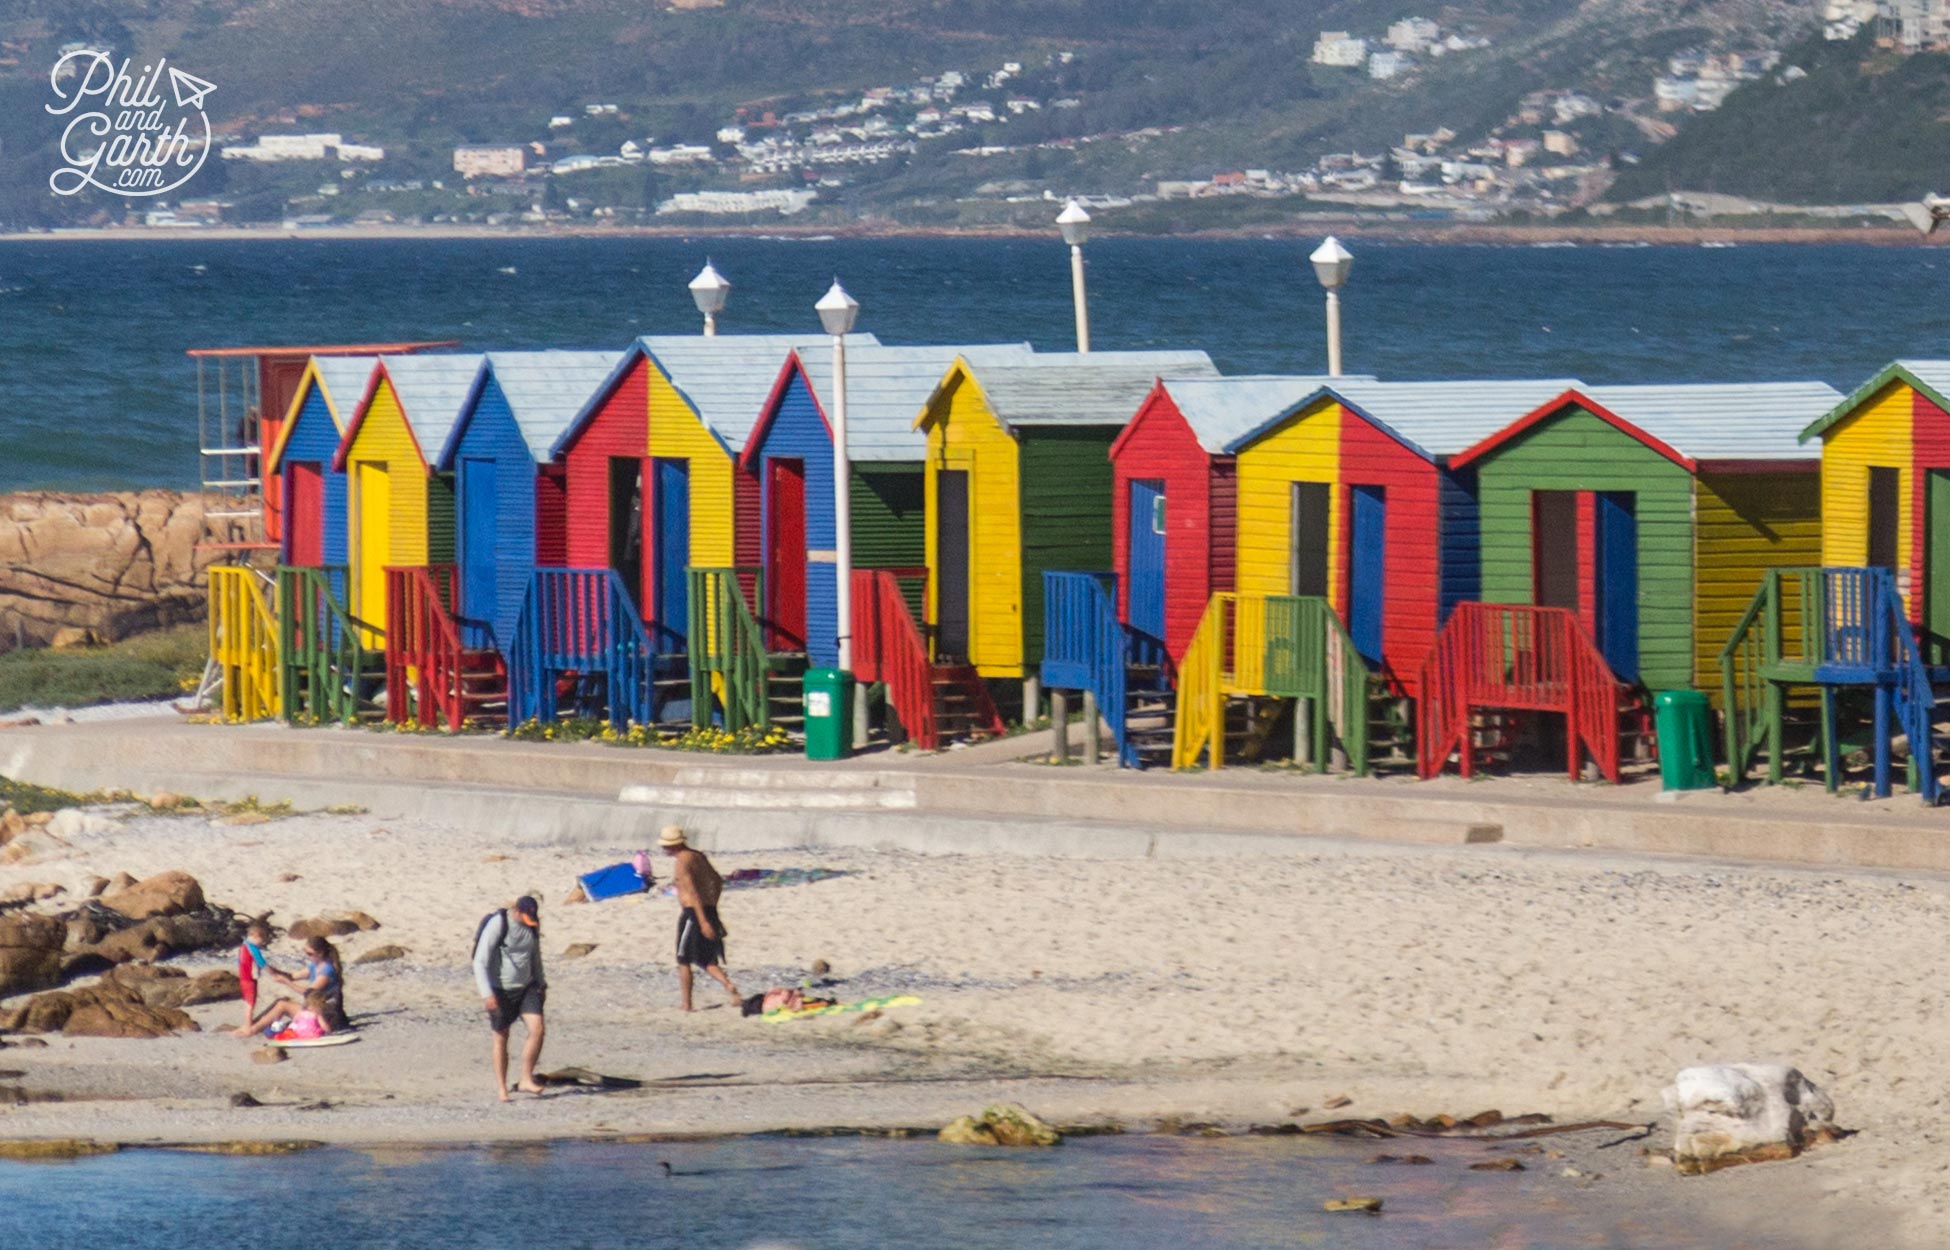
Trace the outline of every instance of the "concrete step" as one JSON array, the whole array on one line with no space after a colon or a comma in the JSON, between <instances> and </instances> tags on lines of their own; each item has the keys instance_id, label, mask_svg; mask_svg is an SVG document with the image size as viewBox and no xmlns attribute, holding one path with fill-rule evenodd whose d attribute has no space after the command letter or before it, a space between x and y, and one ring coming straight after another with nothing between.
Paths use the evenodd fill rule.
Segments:
<instances>
[{"instance_id":1,"label":"concrete step","mask_svg":"<svg viewBox=\"0 0 1950 1250\"><path fill-rule=\"evenodd\" d=\"M877 789L850 787L808 787L789 789L774 786L751 788L664 784L638 784L624 787L619 793L618 802L666 807L724 810L840 810L863 811L913 809L919 805L915 790Z\"/></svg>"},{"instance_id":2,"label":"concrete step","mask_svg":"<svg viewBox=\"0 0 1950 1250\"><path fill-rule=\"evenodd\" d=\"M912 794L917 786L912 774L865 770L786 768L755 766L679 765L668 780L670 785L714 788L806 790L893 790Z\"/></svg>"}]
</instances>

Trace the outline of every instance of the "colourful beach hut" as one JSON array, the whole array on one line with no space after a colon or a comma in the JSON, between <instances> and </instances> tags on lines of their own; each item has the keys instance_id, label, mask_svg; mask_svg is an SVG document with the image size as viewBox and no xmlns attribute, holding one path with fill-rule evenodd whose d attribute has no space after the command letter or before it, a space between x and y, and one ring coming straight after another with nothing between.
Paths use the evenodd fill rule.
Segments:
<instances>
[{"instance_id":1,"label":"colourful beach hut","mask_svg":"<svg viewBox=\"0 0 1950 1250\"><path fill-rule=\"evenodd\" d=\"M1950 666L1950 360L1899 360L1890 364L1806 427L1801 437L1821 450L1821 565L1876 568L1889 570L1930 666Z\"/></svg>"},{"instance_id":2,"label":"colourful beach hut","mask_svg":"<svg viewBox=\"0 0 1950 1250\"><path fill-rule=\"evenodd\" d=\"M364 397L378 358L374 356L318 356L311 358L299 383L267 463L267 472L281 484L283 519L279 563L296 567L344 566L347 559L346 483L344 473L335 467L336 452Z\"/></svg>"},{"instance_id":3,"label":"colourful beach hut","mask_svg":"<svg viewBox=\"0 0 1950 1250\"><path fill-rule=\"evenodd\" d=\"M689 697L689 688L707 679L721 693L727 683L704 670L726 662L716 628L722 614L740 629L762 594L755 571L757 526L739 520L758 513L759 483L738 466L738 457L789 352L830 344L816 334L741 336L647 336L632 345L550 449L565 469L567 570L541 578L530 592L538 610L525 649L534 658L516 684L534 695L532 715L548 715L549 674L570 674L582 649L563 634L606 639L611 652L628 652L631 676L618 669L607 679L606 712L613 720L647 723L683 716L708 723L706 701ZM708 612L709 653L692 647L692 586L722 601L726 613ZM574 610L556 608L572 583L592 579L603 584L577 591ZM731 719L764 718L763 709L742 705ZM852 345L876 343L870 334L849 338ZM518 690L517 703L532 706Z\"/></svg>"},{"instance_id":4,"label":"colourful beach hut","mask_svg":"<svg viewBox=\"0 0 1950 1250\"><path fill-rule=\"evenodd\" d=\"M483 363L480 355L381 356L361 406L345 434L333 465L347 480L350 613L363 626L368 647L383 640L388 623L385 569L453 561L454 504L451 478L433 472L433 463L454 425Z\"/></svg>"},{"instance_id":5,"label":"colourful beach hut","mask_svg":"<svg viewBox=\"0 0 1950 1250\"><path fill-rule=\"evenodd\" d=\"M980 365L958 358L923 405L915 426L927 435L926 485L930 620L936 657L965 659L984 679L1037 678L1043 656L1045 573L1064 571L1107 572L1112 564L1112 473L1108 450L1159 377L1216 373L1208 357L1198 350L1039 354L1027 361Z\"/></svg>"},{"instance_id":6,"label":"colourful beach hut","mask_svg":"<svg viewBox=\"0 0 1950 1250\"><path fill-rule=\"evenodd\" d=\"M618 351L550 351L488 352L436 461L437 472L454 477L456 515L457 621L467 646L509 649L532 572L538 565L561 566L567 563L566 481L563 469L549 460L553 445L619 363Z\"/></svg>"},{"instance_id":7,"label":"colourful beach hut","mask_svg":"<svg viewBox=\"0 0 1950 1250\"><path fill-rule=\"evenodd\" d=\"M1482 602L1501 606L1493 620L1475 604L1457 637L1478 628L1545 638L1560 620L1575 626L1558 649L1574 668L1588 650L1601 664L1594 670L1536 683L1574 701L1583 724L1568 736L1567 757L1576 773L1580 740L1614 781L1618 766L1619 709L1636 701L1635 691L1716 686L1720 651L1770 567L1815 559L1819 545L1818 461L1798 435L1839 401L1839 392L1821 382L1586 387L1567 391L1455 457L1450 466L1475 472L1479 499ZM1547 667L1551 658L1525 644L1459 646L1447 636L1459 628L1453 616L1430 659L1429 676L1450 689L1474 689L1477 707L1544 711L1508 685L1510 645ZM1423 770L1433 772L1459 740L1467 767L1466 708L1425 696L1421 711L1443 723L1423 734ZM1500 673L1473 670L1494 660Z\"/></svg>"}]
</instances>

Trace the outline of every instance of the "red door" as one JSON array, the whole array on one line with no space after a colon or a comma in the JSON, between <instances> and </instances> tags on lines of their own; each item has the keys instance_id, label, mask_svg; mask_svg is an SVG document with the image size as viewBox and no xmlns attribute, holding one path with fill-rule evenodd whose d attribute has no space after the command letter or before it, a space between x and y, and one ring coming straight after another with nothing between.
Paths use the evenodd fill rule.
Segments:
<instances>
[{"instance_id":1,"label":"red door","mask_svg":"<svg viewBox=\"0 0 1950 1250\"><path fill-rule=\"evenodd\" d=\"M322 466L316 462L295 462L287 466L285 475L288 487L285 503L285 563L297 567L320 567L323 562L323 529L325 509Z\"/></svg>"},{"instance_id":2,"label":"red door","mask_svg":"<svg viewBox=\"0 0 1950 1250\"><path fill-rule=\"evenodd\" d=\"M801 652L807 651L807 556L804 466L801 460L772 458L767 460L766 502L766 609L769 620L769 650Z\"/></svg>"}]
</instances>

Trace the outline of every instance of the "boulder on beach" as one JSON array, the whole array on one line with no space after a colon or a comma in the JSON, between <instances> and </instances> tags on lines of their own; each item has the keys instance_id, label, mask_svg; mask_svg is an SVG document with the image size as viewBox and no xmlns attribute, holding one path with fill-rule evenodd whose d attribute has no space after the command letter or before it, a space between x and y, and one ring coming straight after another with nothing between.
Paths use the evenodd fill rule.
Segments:
<instances>
[{"instance_id":1,"label":"boulder on beach","mask_svg":"<svg viewBox=\"0 0 1950 1250\"><path fill-rule=\"evenodd\" d=\"M360 926L350 918L316 917L297 921L289 927L288 936L295 941L304 941L316 936L330 938L342 937L360 931Z\"/></svg>"},{"instance_id":2,"label":"boulder on beach","mask_svg":"<svg viewBox=\"0 0 1950 1250\"><path fill-rule=\"evenodd\" d=\"M67 931L66 925L58 919L34 914L20 914L0 917L0 997L49 988L58 983Z\"/></svg>"},{"instance_id":3,"label":"boulder on beach","mask_svg":"<svg viewBox=\"0 0 1950 1250\"><path fill-rule=\"evenodd\" d=\"M376 947L362 953L351 961L354 966L367 965L398 960L406 957L409 952L401 946L388 944Z\"/></svg>"},{"instance_id":4,"label":"boulder on beach","mask_svg":"<svg viewBox=\"0 0 1950 1250\"><path fill-rule=\"evenodd\" d=\"M103 905L133 920L145 920L157 917L180 915L201 910L205 904L202 888L194 877L180 871L168 871L139 881L125 888L113 889L99 899Z\"/></svg>"},{"instance_id":5,"label":"boulder on beach","mask_svg":"<svg viewBox=\"0 0 1950 1250\"><path fill-rule=\"evenodd\" d=\"M1693 1067L1681 1071L1663 1094L1665 1105L1675 1116L1674 1164L1681 1174L1698 1175L1741 1164L1782 1160L1797 1156L1808 1145L1831 1138L1835 1132L1831 1099L1796 1069L1782 1065L1744 1063Z\"/></svg>"},{"instance_id":6,"label":"boulder on beach","mask_svg":"<svg viewBox=\"0 0 1950 1250\"><path fill-rule=\"evenodd\" d=\"M1044 1147L1059 1145L1064 1138L1057 1129L1016 1103L999 1103L986 1106L979 1115L959 1117L940 1131L940 1140L954 1144Z\"/></svg>"},{"instance_id":7,"label":"boulder on beach","mask_svg":"<svg viewBox=\"0 0 1950 1250\"><path fill-rule=\"evenodd\" d=\"M193 981L176 970L144 969L144 975L117 976L125 970L117 969L95 986L39 994L0 1014L0 1029L16 1032L60 1033L64 1036L133 1039L163 1037L181 1031L198 1031L198 1025L177 1006L164 1005L171 997L189 998L203 979Z\"/></svg>"}]
</instances>

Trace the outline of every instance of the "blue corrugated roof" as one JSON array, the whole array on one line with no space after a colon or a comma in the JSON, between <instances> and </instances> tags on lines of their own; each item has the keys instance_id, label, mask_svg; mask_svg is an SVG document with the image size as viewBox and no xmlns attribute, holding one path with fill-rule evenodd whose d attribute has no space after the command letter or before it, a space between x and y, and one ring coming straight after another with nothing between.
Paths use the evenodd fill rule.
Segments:
<instances>
[{"instance_id":1,"label":"blue corrugated roof","mask_svg":"<svg viewBox=\"0 0 1950 1250\"><path fill-rule=\"evenodd\" d=\"M1360 414L1426 458L1439 459L1458 454L1568 391L1583 385L1574 378L1541 379L1386 382L1358 379L1336 384L1332 389Z\"/></svg>"},{"instance_id":2,"label":"blue corrugated roof","mask_svg":"<svg viewBox=\"0 0 1950 1250\"><path fill-rule=\"evenodd\" d=\"M1034 358L1033 348L1026 344L904 346L876 345L847 349L848 449L851 459L864 462L920 461L925 456L926 435L914 428L914 418L958 356L966 358L976 369ZM799 353L812 393L831 418L832 352L827 346Z\"/></svg>"},{"instance_id":3,"label":"blue corrugated roof","mask_svg":"<svg viewBox=\"0 0 1950 1250\"><path fill-rule=\"evenodd\" d=\"M363 397L378 356L313 356L311 361L317 376L317 382L341 431L354 419L354 410Z\"/></svg>"},{"instance_id":4,"label":"blue corrugated roof","mask_svg":"<svg viewBox=\"0 0 1950 1250\"><path fill-rule=\"evenodd\" d=\"M1321 375L1252 375L1218 376L1203 375L1191 377L1167 376L1161 379L1170 397L1207 454L1224 454L1232 444L1291 414L1334 380Z\"/></svg>"},{"instance_id":5,"label":"blue corrugated roof","mask_svg":"<svg viewBox=\"0 0 1950 1250\"><path fill-rule=\"evenodd\" d=\"M831 337L821 333L794 335L678 336L644 336L638 343L690 403L703 423L733 455L740 453L791 351L809 352L830 347ZM871 333L847 336L849 350L879 343Z\"/></svg>"},{"instance_id":6,"label":"blue corrugated roof","mask_svg":"<svg viewBox=\"0 0 1950 1250\"><path fill-rule=\"evenodd\" d=\"M553 444L615 368L624 353L614 351L545 350L489 353L485 356L475 391L470 393L469 403L478 399L478 390L490 373L506 398L515 423L536 462L546 462ZM453 443L459 428L449 434L448 445L441 457L443 463L453 454Z\"/></svg>"},{"instance_id":7,"label":"blue corrugated roof","mask_svg":"<svg viewBox=\"0 0 1950 1250\"><path fill-rule=\"evenodd\" d=\"M1800 432L1835 408L1843 395L1823 381L1769 383L1602 386L1583 390L1591 399L1691 460L1819 460L1820 447L1800 442Z\"/></svg>"}]
</instances>

